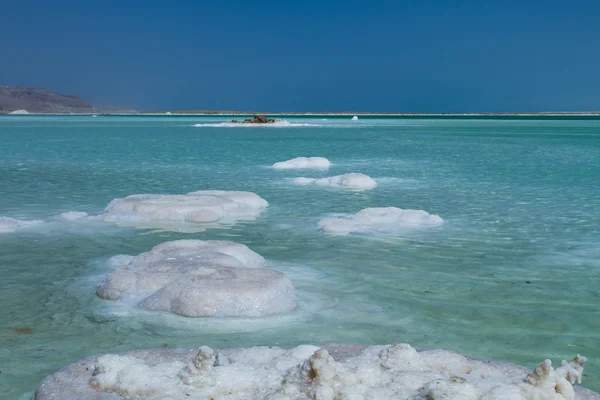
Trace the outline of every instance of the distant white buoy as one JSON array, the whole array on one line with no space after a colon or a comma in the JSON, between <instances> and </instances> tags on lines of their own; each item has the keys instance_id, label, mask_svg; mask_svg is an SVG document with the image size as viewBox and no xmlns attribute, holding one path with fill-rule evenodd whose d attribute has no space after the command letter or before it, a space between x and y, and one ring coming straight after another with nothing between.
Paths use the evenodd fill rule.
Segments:
<instances>
[{"instance_id":1,"label":"distant white buoy","mask_svg":"<svg viewBox=\"0 0 600 400\"><path fill-rule=\"evenodd\" d=\"M353 116L352 119L354 121L358 120L358 116Z\"/></svg>"}]
</instances>

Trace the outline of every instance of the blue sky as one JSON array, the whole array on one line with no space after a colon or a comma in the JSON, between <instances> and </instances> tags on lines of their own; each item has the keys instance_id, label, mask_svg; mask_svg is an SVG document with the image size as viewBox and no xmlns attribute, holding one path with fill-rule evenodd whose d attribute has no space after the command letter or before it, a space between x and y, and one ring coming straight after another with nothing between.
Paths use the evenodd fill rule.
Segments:
<instances>
[{"instance_id":1,"label":"blue sky","mask_svg":"<svg viewBox=\"0 0 600 400\"><path fill-rule=\"evenodd\" d=\"M184 109L233 109L279 111L374 111L443 112L600 110L600 1L592 1L405 1L232 1L159 2L149 1L57 1L4 1L0 9L0 85L35 85L80 96L93 103L149 110Z\"/></svg>"}]
</instances>

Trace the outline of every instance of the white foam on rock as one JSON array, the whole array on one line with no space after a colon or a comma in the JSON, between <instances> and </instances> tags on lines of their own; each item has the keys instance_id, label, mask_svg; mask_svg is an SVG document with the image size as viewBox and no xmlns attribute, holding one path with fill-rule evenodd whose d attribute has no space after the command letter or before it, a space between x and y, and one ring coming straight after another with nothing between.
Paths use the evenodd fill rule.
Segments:
<instances>
[{"instance_id":1,"label":"white foam on rock","mask_svg":"<svg viewBox=\"0 0 600 400\"><path fill-rule=\"evenodd\" d=\"M112 200L105 209L102 218L107 221L115 222L122 225L131 225L141 227L154 227L166 230L180 230L183 225L193 225L200 226L226 224L233 224L242 220L253 220L268 206L268 202L256 194L249 192L234 191L204 190L189 193L185 195L151 194L138 194Z\"/></svg>"},{"instance_id":2,"label":"white foam on rock","mask_svg":"<svg viewBox=\"0 0 600 400\"><path fill-rule=\"evenodd\" d=\"M264 258L244 245L235 242L223 241L179 240L159 244L149 252L140 254L107 275L97 290L97 296L107 300L135 301L142 309L158 311L169 311L179 315L190 317L257 317L277 314L293 310L296 306L296 295L290 280L281 272L260 267L264 264ZM118 263L126 261L123 257L112 261Z\"/></svg>"},{"instance_id":3,"label":"white foam on rock","mask_svg":"<svg viewBox=\"0 0 600 400\"><path fill-rule=\"evenodd\" d=\"M377 187L377 182L367 175L360 173L350 173L346 174L322 178L312 178L300 177L294 179L294 183L298 185L309 185L313 184L321 186L325 186L338 187L361 190L369 190Z\"/></svg>"},{"instance_id":4,"label":"white foam on rock","mask_svg":"<svg viewBox=\"0 0 600 400\"><path fill-rule=\"evenodd\" d=\"M324 232L344 235L352 233L388 232L392 232L403 229L426 227L440 225L444 222L442 218L438 216L422 210L401 209L396 207L384 207L380 208L366 208L353 215L346 216L341 218L325 218L319 221L318 225Z\"/></svg>"},{"instance_id":5,"label":"white foam on rock","mask_svg":"<svg viewBox=\"0 0 600 400\"><path fill-rule=\"evenodd\" d=\"M13 218L7 217L0 217L0 233L12 233L24 228L27 228L46 223L41 220L21 220Z\"/></svg>"},{"instance_id":6,"label":"white foam on rock","mask_svg":"<svg viewBox=\"0 0 600 400\"><path fill-rule=\"evenodd\" d=\"M323 169L329 168L331 165L330 161L326 158L322 157L298 157L287 161L277 162L271 166L276 169L306 169L310 168Z\"/></svg>"},{"instance_id":7,"label":"white foam on rock","mask_svg":"<svg viewBox=\"0 0 600 400\"><path fill-rule=\"evenodd\" d=\"M88 215L86 212L70 211L69 212L65 212L60 214L60 217L66 220L70 221L82 219L88 217Z\"/></svg>"},{"instance_id":8,"label":"white foam on rock","mask_svg":"<svg viewBox=\"0 0 600 400\"><path fill-rule=\"evenodd\" d=\"M454 352L442 350L417 351L408 344L402 344L364 347L357 345L330 344L323 346L303 345L287 350L275 347L261 347L214 350L205 346L198 349L152 350L96 356L79 361L46 378L36 390L34 400L62 399L113 400L140 398L148 400L189 398L200 399L249 399L293 400L316 399L379 400L398 399L421 400L431 399L462 400L599 400L600 396L588 390L573 387L573 383L581 381L585 358L578 355L570 362L564 362L555 370L547 359L533 371L513 364L468 358Z\"/></svg>"},{"instance_id":9,"label":"white foam on rock","mask_svg":"<svg viewBox=\"0 0 600 400\"><path fill-rule=\"evenodd\" d=\"M266 127L276 128L297 127L317 127L322 125L317 124L299 123L291 123L286 120L278 120L272 123L233 123L229 122L215 123L201 123L193 125L196 127L223 127L228 128L232 127L237 128L243 128Z\"/></svg>"}]
</instances>

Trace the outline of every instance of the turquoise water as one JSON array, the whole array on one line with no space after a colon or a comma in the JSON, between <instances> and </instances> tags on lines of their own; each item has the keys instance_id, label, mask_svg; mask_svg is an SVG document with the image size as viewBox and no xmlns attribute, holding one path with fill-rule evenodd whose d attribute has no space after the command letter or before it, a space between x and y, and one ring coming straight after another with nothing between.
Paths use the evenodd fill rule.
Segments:
<instances>
[{"instance_id":1,"label":"turquoise water","mask_svg":"<svg viewBox=\"0 0 600 400\"><path fill-rule=\"evenodd\" d=\"M321 125L283 128L254 128L194 127L195 123L219 123L226 118L130 117L10 117L0 117L0 216L49 221L42 227L0 235L0 392L13 399L28 395L47 374L91 354L155 347L290 345L331 342L384 343L407 342L418 348L449 348L473 356L506 360L533 367L546 357L556 362L579 353L588 356L583 386L600 391L600 119L566 119L362 119L354 123L346 119L292 118L288 121ZM110 269L105 259L119 253L138 254L161 242L180 238L223 239L245 243L291 277L299 293L301 307L291 314L259 320L199 320L116 308L94 296L95 288ZM256 192L272 204L256 221L190 234L120 228L106 224L77 224L57 221L54 216L70 210L99 214L111 199L137 193L184 193L204 189L245 190ZM441 216L446 222L442 227L380 236L330 236L316 230L319 219L335 213L352 213L374 205L421 209ZM373 191L361 192L293 185L291 178L335 175L361 171L380 183ZM276 171L266 166L297 156L325 156L334 164L328 171Z\"/></svg>"}]
</instances>

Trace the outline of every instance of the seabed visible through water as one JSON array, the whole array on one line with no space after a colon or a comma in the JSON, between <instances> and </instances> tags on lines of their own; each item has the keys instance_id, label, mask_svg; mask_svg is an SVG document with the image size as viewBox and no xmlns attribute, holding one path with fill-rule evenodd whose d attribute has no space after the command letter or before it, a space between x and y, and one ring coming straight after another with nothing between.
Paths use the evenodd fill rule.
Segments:
<instances>
[{"instance_id":1,"label":"seabed visible through water","mask_svg":"<svg viewBox=\"0 0 600 400\"><path fill-rule=\"evenodd\" d=\"M582 386L600 392L600 320L597 307L600 300L600 119L412 119L287 118L291 127L219 127L226 117L149 117L13 116L0 118L0 215L23 220L45 220L44 224L0 234L0 392L11 398L27 398L43 378L70 363L94 354L140 349L209 346L216 348L264 345L287 347L336 342L367 344L408 343L417 348L444 348L476 357L504 360L534 368L542 359L571 359L578 353L588 356ZM262 318L191 319L100 300L94 291L111 268L106 261L115 254L139 254L162 242L179 239L227 240L239 242L265 257L270 267L288 274L298 293L298 308L290 313ZM104 221L69 221L56 217L66 211L81 211L98 216L112 199L140 193L184 193L211 189L253 191L271 204L254 220L197 231L176 232L120 226ZM388 206L421 210L443 217L444 225L382 234L329 235L317 228L322 218L355 213L364 208ZM366 174L377 182L376 189L361 191L293 183L296 177L320 178L353 172ZM333 163L328 170L275 170L269 165L300 156L325 156Z\"/></svg>"}]
</instances>

